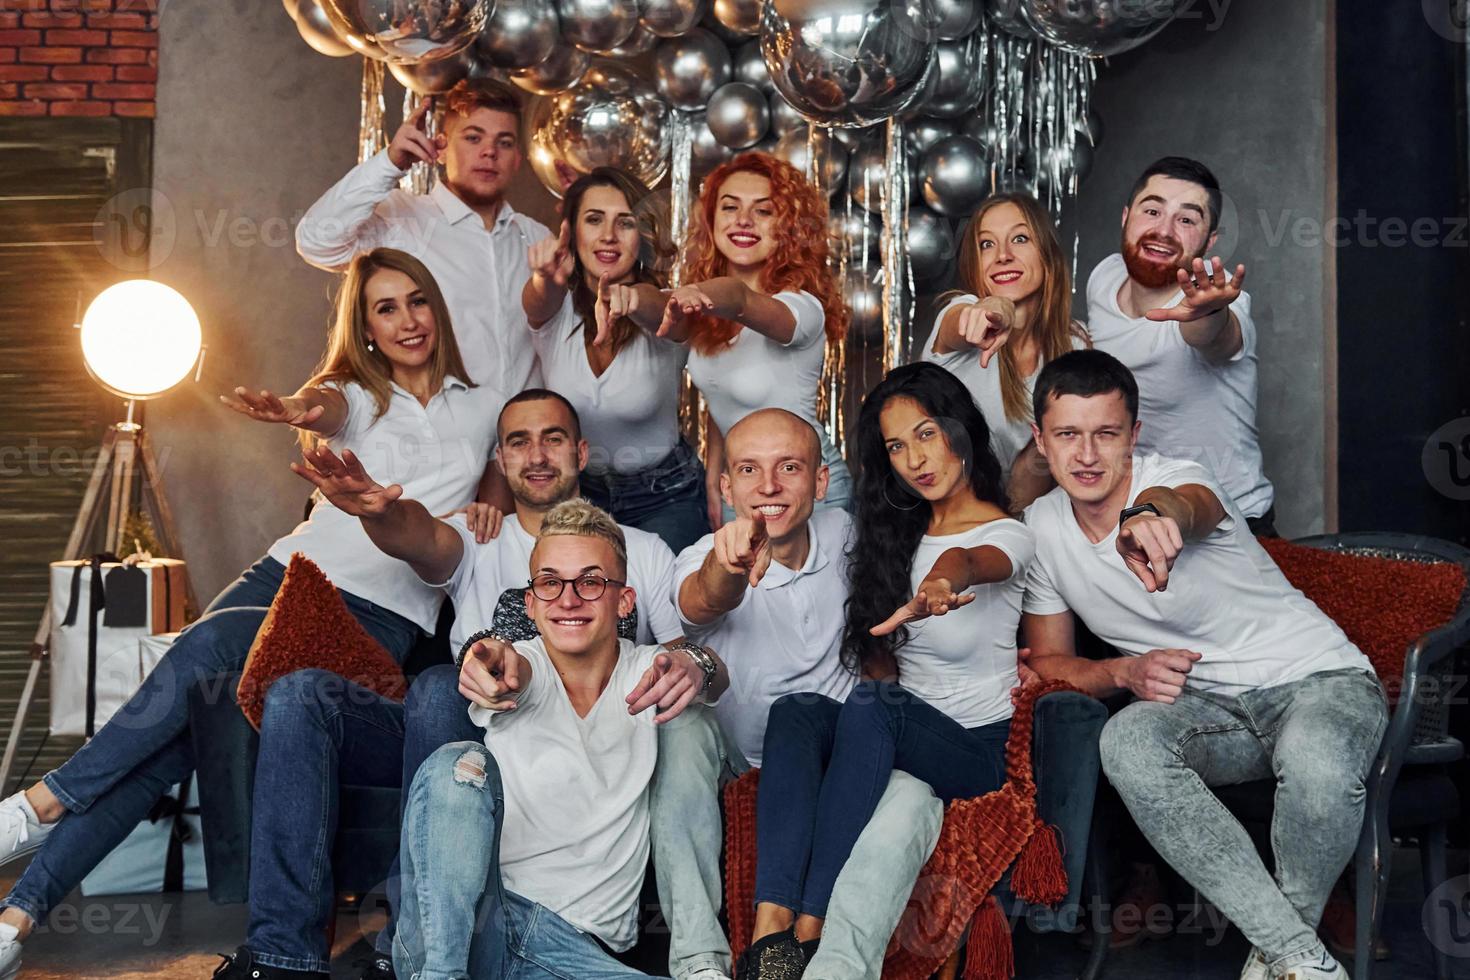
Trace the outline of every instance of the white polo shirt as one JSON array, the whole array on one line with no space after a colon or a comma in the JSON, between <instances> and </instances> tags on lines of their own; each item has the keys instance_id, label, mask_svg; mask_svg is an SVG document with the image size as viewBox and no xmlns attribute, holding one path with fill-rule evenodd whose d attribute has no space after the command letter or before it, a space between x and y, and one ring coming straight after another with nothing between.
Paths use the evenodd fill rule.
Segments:
<instances>
[{"instance_id":1,"label":"white polo shirt","mask_svg":"<svg viewBox=\"0 0 1470 980\"><path fill-rule=\"evenodd\" d=\"M1087 286L1089 330L1095 347L1114 356L1133 372L1139 388L1139 453L1155 453L1173 459L1193 459L1218 476L1223 489L1247 517L1262 517L1271 507L1275 493L1264 473L1257 426L1257 332L1252 318L1249 294L1243 293L1230 307L1242 328L1242 349L1225 364L1213 364L1184 340L1178 321L1160 322L1127 316L1119 307L1118 294L1129 276L1123 258L1116 253L1104 259L1091 274ZM1161 305L1171 307L1183 298L1178 291Z\"/></svg>"},{"instance_id":2,"label":"white polo shirt","mask_svg":"<svg viewBox=\"0 0 1470 980\"><path fill-rule=\"evenodd\" d=\"M308 210L296 227L297 250L308 263L332 272L344 269L357 254L379 247L393 247L415 256L427 266L442 291L452 319L456 339L472 381L491 383L512 394L527 388L536 376L534 351L526 341L527 320L521 303L521 290L530 276L528 246L550 235L546 227L502 203L492 230L485 228L483 220L439 180L428 195L417 195L397 188L403 174L383 151L351 170Z\"/></svg>"},{"instance_id":3,"label":"white polo shirt","mask_svg":"<svg viewBox=\"0 0 1470 980\"><path fill-rule=\"evenodd\" d=\"M678 413L682 375L689 349L638 328L600 376L593 374L585 346L584 331L569 294L556 314L540 327L531 329L531 341L538 357L546 387L568 398L578 413L589 448L588 472L636 473L662 461L681 439Z\"/></svg>"},{"instance_id":4,"label":"white polo shirt","mask_svg":"<svg viewBox=\"0 0 1470 980\"><path fill-rule=\"evenodd\" d=\"M492 626L496 607L505 590L524 590L530 582L530 557L536 541L513 513L504 517L499 536L483 544L477 544L462 515L457 515L446 522L460 534L463 545L462 560L446 582L427 584L445 590L455 605L455 618L450 633L451 652L456 655L471 635ZM626 539L628 584L635 590L638 619L637 640L638 644L665 643L680 637L684 631L671 599L675 562L671 549L655 534L620 525Z\"/></svg>"},{"instance_id":5,"label":"white polo shirt","mask_svg":"<svg viewBox=\"0 0 1470 980\"><path fill-rule=\"evenodd\" d=\"M776 293L773 298L787 306L797 321L791 341L784 345L744 326L726 348L709 355L690 349L687 365L690 376L703 395L712 418L722 434L747 415L764 408L783 408L805 419L820 430L817 412L820 380L825 357L825 313L820 301L812 294L804 291Z\"/></svg>"},{"instance_id":6,"label":"white polo shirt","mask_svg":"<svg viewBox=\"0 0 1470 980\"><path fill-rule=\"evenodd\" d=\"M447 377L440 391L424 406L408 391L394 384L386 413L375 419L376 405L371 395L356 382L334 385L347 401L347 419L341 430L326 441L337 455L350 448L371 477L384 486L402 484L405 496L420 501L431 513L440 514L465 506L474 499L495 435L496 420L507 397L493 384L483 383L472 389L458 378ZM384 555L369 539L358 518L346 514L318 495L307 520L271 546L269 556L285 565L298 550L314 561L335 586L408 618L429 634L434 630L441 594L422 583L407 564Z\"/></svg>"},{"instance_id":7,"label":"white polo shirt","mask_svg":"<svg viewBox=\"0 0 1470 980\"><path fill-rule=\"evenodd\" d=\"M687 636L711 647L727 666L731 684L714 709L721 726L752 766L760 766L767 718L772 702L788 693L816 692L840 701L845 699L857 681L856 674L841 664L840 649L849 589L846 552L853 529L851 516L839 509L816 510L807 524L811 538L806 563L797 571L773 561L758 586L746 590L738 606L709 625L695 625L682 616ZM675 589L698 570L713 547L714 535L709 533L678 556L674 575Z\"/></svg>"},{"instance_id":8,"label":"white polo shirt","mask_svg":"<svg viewBox=\"0 0 1470 980\"><path fill-rule=\"evenodd\" d=\"M1030 396L1043 364L1038 364L1036 371L1026 378L1027 410L1021 418L1011 419L1006 416L997 358L992 358L988 368L981 368L978 348L968 347L942 354L934 351L943 318L955 307L977 303L979 298L969 293L953 299L941 309L922 351L922 359L943 367L961 380L970 391L988 425L991 435L990 442L1003 470L1008 472L1015 458L1033 438ZM1087 345L1081 337L1072 335L1073 349L1083 349Z\"/></svg>"},{"instance_id":9,"label":"white polo shirt","mask_svg":"<svg viewBox=\"0 0 1470 980\"><path fill-rule=\"evenodd\" d=\"M1036 501L1024 515L1036 538L1036 557L1030 568L1023 612L1047 615L1073 610L1096 635L1125 654L1140 655L1155 649L1189 649L1202 655L1188 676L1188 686L1231 696L1299 680L1317 672L1351 667L1371 671L1371 665L1343 632L1287 579L1251 533L1238 507L1227 499L1211 474L1197 462L1136 454L1128 500L1133 501L1144 489L1198 484L1209 488L1225 506L1226 517L1204 540L1188 542L1174 564L1165 591L1149 594L1116 550L1116 528L1100 542L1091 542L1078 524L1067 495L1060 487Z\"/></svg>"}]
</instances>

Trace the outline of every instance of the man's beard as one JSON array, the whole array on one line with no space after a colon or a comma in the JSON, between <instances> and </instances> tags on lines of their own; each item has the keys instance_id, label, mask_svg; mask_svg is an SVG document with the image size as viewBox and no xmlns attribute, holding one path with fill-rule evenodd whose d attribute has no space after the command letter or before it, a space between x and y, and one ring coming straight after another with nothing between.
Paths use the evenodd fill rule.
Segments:
<instances>
[{"instance_id":1,"label":"man's beard","mask_svg":"<svg viewBox=\"0 0 1470 980\"><path fill-rule=\"evenodd\" d=\"M1184 257L1181 242L1169 236L1147 234L1131 244L1125 241L1121 250L1128 275L1141 286L1148 289L1160 289L1177 282L1177 271L1181 268L1187 268L1193 259ZM1162 262L1144 252L1143 247L1150 242L1172 248L1178 257L1170 261Z\"/></svg>"},{"instance_id":2,"label":"man's beard","mask_svg":"<svg viewBox=\"0 0 1470 980\"><path fill-rule=\"evenodd\" d=\"M451 183L446 179L445 184L458 198L471 208L492 206L500 203L503 199L503 190L492 195L481 193L461 183Z\"/></svg>"},{"instance_id":3,"label":"man's beard","mask_svg":"<svg viewBox=\"0 0 1470 980\"><path fill-rule=\"evenodd\" d=\"M544 487L533 487L522 475L507 481L514 499L521 504L534 507L547 507L572 497L577 477L564 477Z\"/></svg>"}]
</instances>

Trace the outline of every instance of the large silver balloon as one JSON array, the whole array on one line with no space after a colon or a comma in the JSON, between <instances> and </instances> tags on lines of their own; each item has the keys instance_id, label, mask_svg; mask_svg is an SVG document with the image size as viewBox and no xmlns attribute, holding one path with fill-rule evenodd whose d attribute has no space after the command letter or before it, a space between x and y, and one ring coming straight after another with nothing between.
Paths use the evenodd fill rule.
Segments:
<instances>
[{"instance_id":1,"label":"large silver balloon","mask_svg":"<svg viewBox=\"0 0 1470 980\"><path fill-rule=\"evenodd\" d=\"M808 124L807 119L778 92L773 88L769 95L770 118L770 131L779 137L798 129L805 130Z\"/></svg>"},{"instance_id":2,"label":"large silver balloon","mask_svg":"<svg viewBox=\"0 0 1470 980\"><path fill-rule=\"evenodd\" d=\"M582 174L600 166L613 166L636 176L650 187L658 183L667 169L670 145L669 109L647 82L620 64L598 58L572 88L541 101L533 108L528 125L533 168L553 193L560 193L560 180L548 181L547 166L560 159Z\"/></svg>"},{"instance_id":3,"label":"large silver balloon","mask_svg":"<svg viewBox=\"0 0 1470 980\"><path fill-rule=\"evenodd\" d=\"M681 36L695 26L707 8L707 0L638 0L640 20L644 27L659 37L669 38Z\"/></svg>"},{"instance_id":4,"label":"large silver balloon","mask_svg":"<svg viewBox=\"0 0 1470 980\"><path fill-rule=\"evenodd\" d=\"M691 159L691 172L693 176L700 177L710 172L717 166L733 157L735 151L721 143L710 129L704 111L693 115L691 120L692 134Z\"/></svg>"},{"instance_id":5,"label":"large silver balloon","mask_svg":"<svg viewBox=\"0 0 1470 980\"><path fill-rule=\"evenodd\" d=\"M1070 178L1074 173L1079 184L1090 172L1093 160L1093 149L1084 131L1075 135L1075 143L1070 147L1059 144L1050 146L1040 153L1036 177L1039 187L1050 187L1056 177L1061 180L1058 190L1065 192L1071 191Z\"/></svg>"},{"instance_id":6,"label":"large silver balloon","mask_svg":"<svg viewBox=\"0 0 1470 980\"><path fill-rule=\"evenodd\" d=\"M441 94L446 92L461 80L481 71L472 46L452 57L411 65L389 64L389 72L407 89L424 96Z\"/></svg>"},{"instance_id":7,"label":"large silver balloon","mask_svg":"<svg viewBox=\"0 0 1470 980\"><path fill-rule=\"evenodd\" d=\"M761 52L759 39L752 39L743 43L733 54L733 63L734 79L755 86L768 94L774 91L774 84L771 79Z\"/></svg>"},{"instance_id":8,"label":"large silver balloon","mask_svg":"<svg viewBox=\"0 0 1470 980\"><path fill-rule=\"evenodd\" d=\"M875 213L882 209L882 188L886 180L886 136L881 129L852 152L848 169L848 189L855 203ZM907 152L907 164L910 175L910 199L917 198L918 185L916 172L917 155Z\"/></svg>"},{"instance_id":9,"label":"large silver balloon","mask_svg":"<svg viewBox=\"0 0 1470 980\"><path fill-rule=\"evenodd\" d=\"M983 36L975 36L963 40L941 42L935 46L935 65L933 71L938 77L926 95L921 106L921 111L932 116L952 118L970 114L979 104L985 93L987 78L985 60L986 43Z\"/></svg>"},{"instance_id":10,"label":"large silver balloon","mask_svg":"<svg viewBox=\"0 0 1470 980\"><path fill-rule=\"evenodd\" d=\"M559 24L555 9L548 0L498 0L485 28L474 43L479 57L490 64L507 69L528 68L537 65L550 56L560 41Z\"/></svg>"},{"instance_id":11,"label":"large silver balloon","mask_svg":"<svg viewBox=\"0 0 1470 980\"><path fill-rule=\"evenodd\" d=\"M732 69L730 54L724 43L708 31L696 28L681 37L660 41L653 59L658 92L673 106L691 111L704 108L717 90L731 81Z\"/></svg>"},{"instance_id":12,"label":"large silver balloon","mask_svg":"<svg viewBox=\"0 0 1470 980\"><path fill-rule=\"evenodd\" d=\"M295 20L298 32L304 41L317 52L332 57L344 57L360 53L357 49L345 42L335 31L327 14L316 0L301 0L296 9Z\"/></svg>"},{"instance_id":13,"label":"large silver balloon","mask_svg":"<svg viewBox=\"0 0 1470 980\"><path fill-rule=\"evenodd\" d=\"M1025 39L1035 39L1035 34L1031 29L1021 9L1024 0L984 0L987 20L998 29L1014 36Z\"/></svg>"},{"instance_id":14,"label":"large silver balloon","mask_svg":"<svg viewBox=\"0 0 1470 980\"><path fill-rule=\"evenodd\" d=\"M929 206L941 214L954 217L968 215L990 190L990 161L985 151L977 141L968 136L956 135L938 141L924 153L919 170L923 198Z\"/></svg>"},{"instance_id":15,"label":"large silver balloon","mask_svg":"<svg viewBox=\"0 0 1470 980\"><path fill-rule=\"evenodd\" d=\"M1041 38L1066 50L1093 57L1109 57L1137 47L1162 30L1191 0L1150 0L1146 2L1120 2L1116 0L1019 0L1019 6L1027 23Z\"/></svg>"},{"instance_id":16,"label":"large silver balloon","mask_svg":"<svg viewBox=\"0 0 1470 980\"><path fill-rule=\"evenodd\" d=\"M833 252L844 251L851 257L859 259L864 255L877 256L881 244L882 222L879 216L861 207L847 208L834 205L829 214L829 236Z\"/></svg>"},{"instance_id":17,"label":"large silver balloon","mask_svg":"<svg viewBox=\"0 0 1470 980\"><path fill-rule=\"evenodd\" d=\"M752 146L766 135L769 125L769 108L766 99L755 86L740 82L732 82L718 89L710 98L707 109L708 127L722 144L733 149L742 149Z\"/></svg>"},{"instance_id":18,"label":"large silver balloon","mask_svg":"<svg viewBox=\"0 0 1470 980\"><path fill-rule=\"evenodd\" d=\"M984 0L934 0L935 12L935 19L932 26L935 37L941 40L955 40L969 36L975 32L984 16Z\"/></svg>"},{"instance_id":19,"label":"large silver balloon","mask_svg":"<svg viewBox=\"0 0 1470 980\"><path fill-rule=\"evenodd\" d=\"M911 154L920 155L934 143L945 137L953 135L958 131L956 125L952 120L927 117L919 117L907 122L904 127L904 134L907 147Z\"/></svg>"},{"instance_id":20,"label":"large silver balloon","mask_svg":"<svg viewBox=\"0 0 1470 980\"><path fill-rule=\"evenodd\" d=\"M661 39L652 32L646 29L640 22L635 28L632 34L622 43L612 48L595 52L594 53L613 58L635 58L653 51Z\"/></svg>"},{"instance_id":21,"label":"large silver balloon","mask_svg":"<svg viewBox=\"0 0 1470 980\"><path fill-rule=\"evenodd\" d=\"M494 0L338 0L320 0L335 29L344 39L364 53L391 63L409 64L449 57L469 46L487 23Z\"/></svg>"},{"instance_id":22,"label":"large silver balloon","mask_svg":"<svg viewBox=\"0 0 1470 980\"><path fill-rule=\"evenodd\" d=\"M817 130L814 137L806 125L787 132L780 137L773 152L775 156L786 161L803 174L808 172L813 138L816 143L817 159L822 168L818 177L820 186L830 193L842 189L848 165L849 153L843 145L830 137L826 131Z\"/></svg>"},{"instance_id":23,"label":"large silver balloon","mask_svg":"<svg viewBox=\"0 0 1470 980\"><path fill-rule=\"evenodd\" d=\"M949 220L924 207L918 206L909 209L905 243L915 278L921 280L934 279L944 273L955 253L955 237Z\"/></svg>"},{"instance_id":24,"label":"large silver balloon","mask_svg":"<svg viewBox=\"0 0 1470 980\"><path fill-rule=\"evenodd\" d=\"M558 93L574 85L585 73L590 63L589 55L568 44L558 44L547 57L537 64L510 73L510 80L519 87L533 93L547 95Z\"/></svg>"},{"instance_id":25,"label":"large silver balloon","mask_svg":"<svg viewBox=\"0 0 1470 980\"><path fill-rule=\"evenodd\" d=\"M912 10L932 10L931 0L907 0L906 6L884 0L835 0L842 10L805 19L787 19L774 1L765 4L761 21L761 45L766 64L777 90L808 119L824 125L859 127L882 121L906 110L922 94L931 65L930 48L915 25Z\"/></svg>"},{"instance_id":26,"label":"large silver balloon","mask_svg":"<svg viewBox=\"0 0 1470 980\"><path fill-rule=\"evenodd\" d=\"M872 281L871 275L865 275L859 270L851 270L844 285L843 298L850 310L850 334L865 342L881 339L883 327L883 315L882 286Z\"/></svg>"},{"instance_id":27,"label":"large silver balloon","mask_svg":"<svg viewBox=\"0 0 1470 980\"><path fill-rule=\"evenodd\" d=\"M579 48L591 52L604 51L624 43L632 34L638 23L638 8L636 0L555 0L563 36Z\"/></svg>"},{"instance_id":28,"label":"large silver balloon","mask_svg":"<svg viewBox=\"0 0 1470 980\"><path fill-rule=\"evenodd\" d=\"M713 16L726 28L737 35L752 36L761 32L762 0L713 0Z\"/></svg>"}]
</instances>

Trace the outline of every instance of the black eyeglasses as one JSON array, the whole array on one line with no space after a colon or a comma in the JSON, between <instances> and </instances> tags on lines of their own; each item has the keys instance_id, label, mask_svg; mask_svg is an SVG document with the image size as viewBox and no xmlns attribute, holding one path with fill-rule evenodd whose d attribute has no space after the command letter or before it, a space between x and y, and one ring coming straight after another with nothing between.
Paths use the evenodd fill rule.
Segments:
<instances>
[{"instance_id":1,"label":"black eyeglasses","mask_svg":"<svg viewBox=\"0 0 1470 980\"><path fill-rule=\"evenodd\" d=\"M560 598L569 581L576 596L583 601L593 601L601 598L609 585L620 587L624 586L625 582L591 574L582 575L574 579L564 579L547 573L532 579L529 586L534 595L542 601L551 602Z\"/></svg>"}]
</instances>

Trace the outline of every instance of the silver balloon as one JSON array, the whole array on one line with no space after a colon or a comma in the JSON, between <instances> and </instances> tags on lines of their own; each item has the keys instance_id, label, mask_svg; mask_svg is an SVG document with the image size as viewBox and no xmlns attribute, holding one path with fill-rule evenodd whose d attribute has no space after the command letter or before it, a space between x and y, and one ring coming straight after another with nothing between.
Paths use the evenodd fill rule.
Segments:
<instances>
[{"instance_id":1,"label":"silver balloon","mask_svg":"<svg viewBox=\"0 0 1470 980\"><path fill-rule=\"evenodd\" d=\"M879 130L875 129L836 128L831 131L833 136L852 152L857 150L861 146L875 138L880 138L876 135Z\"/></svg>"},{"instance_id":2,"label":"silver balloon","mask_svg":"<svg viewBox=\"0 0 1470 980\"><path fill-rule=\"evenodd\" d=\"M762 0L713 0L713 16L730 31L739 35L752 36L761 32Z\"/></svg>"},{"instance_id":3,"label":"silver balloon","mask_svg":"<svg viewBox=\"0 0 1470 980\"><path fill-rule=\"evenodd\" d=\"M936 15L932 27L935 37L940 40L956 40L973 34L979 26L984 14L984 0L934 0Z\"/></svg>"},{"instance_id":4,"label":"silver balloon","mask_svg":"<svg viewBox=\"0 0 1470 980\"><path fill-rule=\"evenodd\" d=\"M1059 175L1061 182L1059 190L1064 192L1071 191L1070 178L1074 173L1078 184L1090 173L1094 154L1085 133L1080 132L1075 135L1075 143L1070 147L1058 144L1049 147L1040 154L1036 178L1040 187L1052 186L1053 174Z\"/></svg>"},{"instance_id":5,"label":"silver balloon","mask_svg":"<svg viewBox=\"0 0 1470 980\"><path fill-rule=\"evenodd\" d=\"M295 21L299 34L306 43L319 53L332 57L344 57L360 53L359 51L347 43L336 33L328 16L316 0L301 0L298 6Z\"/></svg>"},{"instance_id":6,"label":"silver balloon","mask_svg":"<svg viewBox=\"0 0 1470 980\"><path fill-rule=\"evenodd\" d=\"M917 206L909 209L905 242L915 278L921 280L935 279L944 273L955 253L956 240L949 220L926 208Z\"/></svg>"},{"instance_id":7,"label":"silver balloon","mask_svg":"<svg viewBox=\"0 0 1470 980\"><path fill-rule=\"evenodd\" d=\"M461 80L476 73L480 66L471 47L452 57L411 65L389 64L389 72L407 89L424 96L441 94L446 92Z\"/></svg>"},{"instance_id":8,"label":"silver balloon","mask_svg":"<svg viewBox=\"0 0 1470 980\"><path fill-rule=\"evenodd\" d=\"M707 0L638 0L640 21L644 27L659 37L669 38L681 36L694 27L706 10Z\"/></svg>"},{"instance_id":9,"label":"silver balloon","mask_svg":"<svg viewBox=\"0 0 1470 980\"><path fill-rule=\"evenodd\" d=\"M763 57L758 39L752 39L743 43L733 54L733 63L734 79L754 86L769 94L775 90Z\"/></svg>"},{"instance_id":10,"label":"silver balloon","mask_svg":"<svg viewBox=\"0 0 1470 980\"><path fill-rule=\"evenodd\" d=\"M859 259L865 254L876 257L881 243L882 225L880 216L860 207L849 208L833 206L829 215L829 235L834 253L840 250L846 251L849 256Z\"/></svg>"},{"instance_id":11,"label":"silver balloon","mask_svg":"<svg viewBox=\"0 0 1470 980\"><path fill-rule=\"evenodd\" d=\"M1034 39L1035 35L1021 10L1023 0L985 0L985 12L990 23L1003 32L1024 39Z\"/></svg>"},{"instance_id":12,"label":"silver balloon","mask_svg":"<svg viewBox=\"0 0 1470 980\"><path fill-rule=\"evenodd\" d=\"M985 59L985 39L978 36L958 41L946 41L935 45L935 66L933 72L938 78L922 102L921 111L932 116L951 118L970 114L979 104L985 93L987 79Z\"/></svg>"},{"instance_id":13,"label":"silver balloon","mask_svg":"<svg viewBox=\"0 0 1470 980\"><path fill-rule=\"evenodd\" d=\"M654 50L660 40L658 36L644 27L640 22L635 28L632 34L621 44L609 49L593 52L600 55L613 58L635 58Z\"/></svg>"},{"instance_id":14,"label":"silver balloon","mask_svg":"<svg viewBox=\"0 0 1470 980\"><path fill-rule=\"evenodd\" d=\"M770 118L770 131L778 137L782 137L791 132L799 129L804 131L808 124L807 119L778 92L773 88L769 95Z\"/></svg>"},{"instance_id":15,"label":"silver balloon","mask_svg":"<svg viewBox=\"0 0 1470 980\"><path fill-rule=\"evenodd\" d=\"M966 216L990 191L990 161L985 151L977 141L968 136L956 135L938 141L924 153L919 170L923 198L929 206L944 216Z\"/></svg>"},{"instance_id":16,"label":"silver balloon","mask_svg":"<svg viewBox=\"0 0 1470 980\"><path fill-rule=\"evenodd\" d=\"M882 287L856 269L849 272L843 291L843 297L850 311L850 334L864 341L873 341L881 338L883 329L883 304Z\"/></svg>"},{"instance_id":17,"label":"silver balloon","mask_svg":"<svg viewBox=\"0 0 1470 980\"><path fill-rule=\"evenodd\" d=\"M336 31L350 44L362 52L390 63L409 64L449 57L469 46L487 23L494 0L423 0L419 3L400 0L320 0Z\"/></svg>"},{"instance_id":18,"label":"silver balloon","mask_svg":"<svg viewBox=\"0 0 1470 980\"><path fill-rule=\"evenodd\" d=\"M563 161L581 174L600 166L613 166L634 175L650 187L660 182L667 168L670 148L669 109L648 83L622 65L597 59L572 88L541 101L533 109L528 123L532 167L552 193L560 193L560 180L555 176L554 161Z\"/></svg>"},{"instance_id":19,"label":"silver balloon","mask_svg":"<svg viewBox=\"0 0 1470 980\"><path fill-rule=\"evenodd\" d=\"M510 80L520 88L536 94L549 95L560 92L574 85L585 73L590 63L589 55L574 47L564 44L558 44L547 57L535 65L509 73Z\"/></svg>"},{"instance_id":20,"label":"silver balloon","mask_svg":"<svg viewBox=\"0 0 1470 980\"><path fill-rule=\"evenodd\" d=\"M1191 0L1151 0L1145 3L1126 3L1111 0L1020 0L1018 4L1027 23L1042 39L1074 53L1095 57L1109 57L1137 47L1162 30Z\"/></svg>"},{"instance_id":21,"label":"silver balloon","mask_svg":"<svg viewBox=\"0 0 1470 980\"><path fill-rule=\"evenodd\" d=\"M766 135L769 125L769 108L766 99L755 86L739 82L732 82L721 87L710 97L707 109L708 127L722 144L733 149L743 149L756 143Z\"/></svg>"},{"instance_id":22,"label":"silver balloon","mask_svg":"<svg viewBox=\"0 0 1470 980\"><path fill-rule=\"evenodd\" d=\"M905 123L904 134L907 147L911 154L920 155L938 140L955 134L957 130L955 123L949 120L927 117L920 117Z\"/></svg>"},{"instance_id":23,"label":"silver balloon","mask_svg":"<svg viewBox=\"0 0 1470 980\"><path fill-rule=\"evenodd\" d=\"M849 154L846 148L822 130L817 130L815 135L817 158L823 168L819 176L820 186L830 193L842 188L847 169ZM808 171L813 135L806 125L781 135L773 152L775 156L784 160L805 175Z\"/></svg>"},{"instance_id":24,"label":"silver balloon","mask_svg":"<svg viewBox=\"0 0 1470 980\"><path fill-rule=\"evenodd\" d=\"M848 190L855 203L875 213L881 210L882 188L887 179L886 150L886 137L880 129L873 137L859 145L852 153L848 169ZM908 155L908 167L910 174L916 176L917 158L911 151ZM918 183L914 176L910 178L911 199L917 199Z\"/></svg>"},{"instance_id":25,"label":"silver balloon","mask_svg":"<svg viewBox=\"0 0 1470 980\"><path fill-rule=\"evenodd\" d=\"M708 31L696 28L681 37L666 39L659 43L653 59L658 92L673 106L691 111L705 107L716 90L730 82L732 74L730 54L724 43Z\"/></svg>"},{"instance_id":26,"label":"silver balloon","mask_svg":"<svg viewBox=\"0 0 1470 980\"><path fill-rule=\"evenodd\" d=\"M961 124L963 132L975 139L991 154L996 153L1001 142L1001 134L994 122L987 114L978 114L965 118Z\"/></svg>"},{"instance_id":27,"label":"silver balloon","mask_svg":"<svg viewBox=\"0 0 1470 980\"><path fill-rule=\"evenodd\" d=\"M577 47L590 52L604 51L625 43L638 25L638 8L636 0L555 0L563 36Z\"/></svg>"},{"instance_id":28,"label":"silver balloon","mask_svg":"<svg viewBox=\"0 0 1470 980\"><path fill-rule=\"evenodd\" d=\"M537 65L550 56L560 41L560 30L557 15L549 0L498 0L485 28L475 42L475 48L480 58L493 65L508 69L528 68Z\"/></svg>"},{"instance_id":29,"label":"silver balloon","mask_svg":"<svg viewBox=\"0 0 1470 980\"><path fill-rule=\"evenodd\" d=\"M923 91L932 62L930 50L905 11L914 7L921 13L932 9L930 0L908 0L908 8L882 0L837 0L842 10L807 19L787 19L774 1L766 3L761 17L761 44L767 67L777 90L808 119L824 125L859 127L882 121L908 109Z\"/></svg>"},{"instance_id":30,"label":"silver balloon","mask_svg":"<svg viewBox=\"0 0 1470 980\"><path fill-rule=\"evenodd\" d=\"M720 142L710 129L704 111L693 115L691 122L692 132L691 163L691 174L697 177L705 175L722 163L734 157L734 151Z\"/></svg>"},{"instance_id":31,"label":"silver balloon","mask_svg":"<svg viewBox=\"0 0 1470 980\"><path fill-rule=\"evenodd\" d=\"M774 155L776 149L779 144L779 138L773 134L769 134L748 149L752 152L759 152Z\"/></svg>"}]
</instances>

